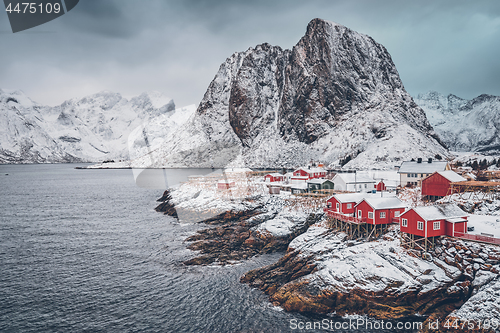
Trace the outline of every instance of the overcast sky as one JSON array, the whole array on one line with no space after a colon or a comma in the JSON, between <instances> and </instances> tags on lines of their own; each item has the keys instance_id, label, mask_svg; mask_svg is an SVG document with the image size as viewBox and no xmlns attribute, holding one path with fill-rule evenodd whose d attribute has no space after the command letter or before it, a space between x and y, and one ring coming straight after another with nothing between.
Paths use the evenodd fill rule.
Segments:
<instances>
[{"instance_id":1,"label":"overcast sky","mask_svg":"<svg viewBox=\"0 0 500 333\"><path fill-rule=\"evenodd\" d=\"M414 96L432 89L445 94L452 93L464 98L472 98L484 93L500 96L500 1L469 1L451 0L447 1L355 0L344 1L320 0L297 1L289 0L246 1L228 0L82 0L72 11L53 21L26 31L12 34L6 13L0 13L0 88L23 90L30 97L41 104L56 105L70 98L79 97L105 90L118 92L127 97L135 96L145 91L157 90L173 98L178 107L199 102L222 62L233 53L266 42L286 48L292 48L303 35L309 21L317 17L333 21L370 36L387 48L395 63L407 91Z\"/></svg>"}]
</instances>

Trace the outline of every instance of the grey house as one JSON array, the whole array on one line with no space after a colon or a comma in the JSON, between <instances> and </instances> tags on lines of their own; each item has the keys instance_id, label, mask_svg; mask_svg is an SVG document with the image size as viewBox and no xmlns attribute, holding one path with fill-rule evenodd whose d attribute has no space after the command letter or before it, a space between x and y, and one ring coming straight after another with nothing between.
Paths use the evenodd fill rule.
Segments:
<instances>
[{"instance_id":1,"label":"grey house","mask_svg":"<svg viewBox=\"0 0 500 333\"><path fill-rule=\"evenodd\" d=\"M332 191L334 188L334 183L331 181L327 179L312 179L307 181L307 189L309 193L319 190L331 189Z\"/></svg>"}]
</instances>

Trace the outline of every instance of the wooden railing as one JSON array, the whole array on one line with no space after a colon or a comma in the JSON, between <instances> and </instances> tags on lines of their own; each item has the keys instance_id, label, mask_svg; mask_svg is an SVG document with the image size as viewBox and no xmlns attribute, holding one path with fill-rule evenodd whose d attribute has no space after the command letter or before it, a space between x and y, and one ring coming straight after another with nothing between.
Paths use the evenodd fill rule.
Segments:
<instances>
[{"instance_id":1,"label":"wooden railing","mask_svg":"<svg viewBox=\"0 0 500 333\"><path fill-rule=\"evenodd\" d=\"M341 221L350 223L359 224L366 223L367 219L365 218L358 218L353 216L347 215L333 211L331 208L323 208L324 212L330 217L334 218Z\"/></svg>"},{"instance_id":2,"label":"wooden railing","mask_svg":"<svg viewBox=\"0 0 500 333\"><path fill-rule=\"evenodd\" d=\"M500 245L500 238L496 238L487 236L479 235L468 234L459 232L455 232L455 237L470 240Z\"/></svg>"}]
</instances>

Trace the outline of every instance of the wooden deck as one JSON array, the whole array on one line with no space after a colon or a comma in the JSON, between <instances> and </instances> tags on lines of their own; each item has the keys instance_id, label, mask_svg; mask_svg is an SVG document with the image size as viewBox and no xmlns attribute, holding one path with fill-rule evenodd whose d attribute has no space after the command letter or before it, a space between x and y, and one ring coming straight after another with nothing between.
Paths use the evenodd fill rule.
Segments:
<instances>
[{"instance_id":1,"label":"wooden deck","mask_svg":"<svg viewBox=\"0 0 500 333\"><path fill-rule=\"evenodd\" d=\"M485 243L491 244L500 245L500 238L496 238L482 235L464 234L466 233L455 232L455 238L458 238L466 240L470 240Z\"/></svg>"}]
</instances>

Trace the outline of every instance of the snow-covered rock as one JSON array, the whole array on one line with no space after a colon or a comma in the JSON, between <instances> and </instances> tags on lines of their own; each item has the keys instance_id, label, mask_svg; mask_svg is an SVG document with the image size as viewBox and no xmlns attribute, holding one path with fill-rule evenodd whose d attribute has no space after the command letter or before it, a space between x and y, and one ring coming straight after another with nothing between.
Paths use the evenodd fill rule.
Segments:
<instances>
[{"instance_id":1,"label":"snow-covered rock","mask_svg":"<svg viewBox=\"0 0 500 333\"><path fill-rule=\"evenodd\" d=\"M138 154L146 153L134 139L128 147L129 135L139 126L150 135L153 146L158 144L158 138L168 139L168 134L188 119L193 112L194 106L176 110L173 100L157 92L144 93L129 100L116 93L102 92L79 99L68 100L56 107L44 106L32 101L21 91L0 90L0 163L32 163L89 161L95 162L112 159L129 159L129 149Z\"/></svg>"},{"instance_id":2,"label":"snow-covered rock","mask_svg":"<svg viewBox=\"0 0 500 333\"><path fill-rule=\"evenodd\" d=\"M451 150L462 151L476 151L491 154L500 154L500 97L483 94L471 100L466 100L451 94L446 96L434 91L424 94L419 95L413 100L425 111L429 121L441 138Z\"/></svg>"}]
</instances>

